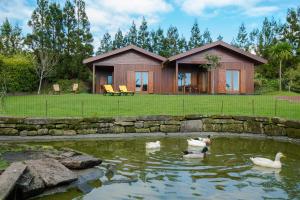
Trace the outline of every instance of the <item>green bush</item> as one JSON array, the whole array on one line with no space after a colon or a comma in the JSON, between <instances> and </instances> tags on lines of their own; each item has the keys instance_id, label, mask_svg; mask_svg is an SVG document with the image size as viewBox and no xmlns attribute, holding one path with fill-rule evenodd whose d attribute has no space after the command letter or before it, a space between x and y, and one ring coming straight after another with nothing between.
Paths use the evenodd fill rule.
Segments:
<instances>
[{"instance_id":1,"label":"green bush","mask_svg":"<svg viewBox=\"0 0 300 200\"><path fill-rule=\"evenodd\" d=\"M285 74L284 79L285 77L285 82L288 84L286 84L288 88L286 89L290 89L290 90L295 92L300 93L300 64L298 64L298 65L295 69L293 68L289 69Z\"/></svg>"},{"instance_id":2,"label":"green bush","mask_svg":"<svg viewBox=\"0 0 300 200\"><path fill-rule=\"evenodd\" d=\"M56 83L51 83L45 84L43 91L43 93L52 94L53 92L53 84L59 84L61 93L71 93L72 91L73 85L74 83L78 83L79 87L78 88L78 93L87 93L89 90L86 83L80 80L73 79L71 80L62 79L55 82Z\"/></svg>"},{"instance_id":3,"label":"green bush","mask_svg":"<svg viewBox=\"0 0 300 200\"><path fill-rule=\"evenodd\" d=\"M271 92L276 91L278 91L279 87L279 83L277 79L268 79L262 76L261 74L257 73L255 74L254 85L255 89L255 93L259 94Z\"/></svg>"},{"instance_id":4,"label":"green bush","mask_svg":"<svg viewBox=\"0 0 300 200\"><path fill-rule=\"evenodd\" d=\"M19 54L11 56L7 57L7 56L0 55L0 60L2 60L1 71L3 78L2 76L3 81L5 81L7 88L7 92L31 92L36 90L38 85L38 78L36 75L34 67L32 63L31 64L31 59L28 55L20 54Z\"/></svg>"}]
</instances>

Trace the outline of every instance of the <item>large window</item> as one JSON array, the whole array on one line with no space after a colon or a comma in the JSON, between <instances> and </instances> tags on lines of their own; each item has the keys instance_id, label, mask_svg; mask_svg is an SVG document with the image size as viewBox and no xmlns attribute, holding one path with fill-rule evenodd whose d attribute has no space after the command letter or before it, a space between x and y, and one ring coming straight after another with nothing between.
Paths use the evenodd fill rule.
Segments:
<instances>
[{"instance_id":1,"label":"large window","mask_svg":"<svg viewBox=\"0 0 300 200\"><path fill-rule=\"evenodd\" d=\"M238 92L240 88L240 71L236 70L227 70L226 73L226 91L229 92Z\"/></svg>"},{"instance_id":2,"label":"large window","mask_svg":"<svg viewBox=\"0 0 300 200\"><path fill-rule=\"evenodd\" d=\"M112 85L113 83L112 73L111 75L110 73L107 77L107 84L108 84Z\"/></svg>"},{"instance_id":3,"label":"large window","mask_svg":"<svg viewBox=\"0 0 300 200\"><path fill-rule=\"evenodd\" d=\"M136 92L147 92L148 90L148 72L135 72L136 82Z\"/></svg>"},{"instance_id":4,"label":"large window","mask_svg":"<svg viewBox=\"0 0 300 200\"><path fill-rule=\"evenodd\" d=\"M187 73L179 72L178 75L178 91L183 92L184 92L190 88L191 86L191 73Z\"/></svg>"}]
</instances>

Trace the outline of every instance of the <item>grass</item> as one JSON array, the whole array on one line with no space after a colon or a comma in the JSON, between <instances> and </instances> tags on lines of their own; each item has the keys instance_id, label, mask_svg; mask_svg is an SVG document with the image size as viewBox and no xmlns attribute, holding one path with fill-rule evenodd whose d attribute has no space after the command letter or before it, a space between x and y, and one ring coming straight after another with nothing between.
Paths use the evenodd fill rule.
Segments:
<instances>
[{"instance_id":1,"label":"grass","mask_svg":"<svg viewBox=\"0 0 300 200\"><path fill-rule=\"evenodd\" d=\"M66 94L64 95L46 95L10 96L5 99L4 109L0 110L0 115L16 116L51 117L74 117L119 116L155 115L165 114L174 115L201 114L217 114L234 115L277 116L290 119L300 119L300 103L278 100L272 95L146 95L124 96L109 96L86 94Z\"/></svg>"}]
</instances>

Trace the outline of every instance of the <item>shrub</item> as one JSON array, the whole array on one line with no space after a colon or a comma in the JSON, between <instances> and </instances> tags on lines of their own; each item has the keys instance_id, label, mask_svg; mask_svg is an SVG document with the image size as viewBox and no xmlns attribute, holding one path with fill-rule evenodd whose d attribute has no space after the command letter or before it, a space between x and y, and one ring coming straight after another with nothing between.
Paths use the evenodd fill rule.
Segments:
<instances>
[{"instance_id":1,"label":"shrub","mask_svg":"<svg viewBox=\"0 0 300 200\"><path fill-rule=\"evenodd\" d=\"M285 74L284 79L285 77L285 82L287 82L288 89L290 89L292 91L300 93L300 64L298 64L298 66L294 69L292 68L288 70Z\"/></svg>"},{"instance_id":2,"label":"shrub","mask_svg":"<svg viewBox=\"0 0 300 200\"><path fill-rule=\"evenodd\" d=\"M8 57L1 55L0 56L0 60L2 60L2 65L1 70L3 74L7 88L8 93L9 92L31 92L35 90L36 90L38 81L33 64L31 62L31 58L27 55L21 54L19 54Z\"/></svg>"},{"instance_id":3,"label":"shrub","mask_svg":"<svg viewBox=\"0 0 300 200\"><path fill-rule=\"evenodd\" d=\"M73 79L71 80L61 79L53 83L45 85L44 90L43 88L43 93L47 93L49 94L53 93L53 84L59 84L61 93L70 93L72 92L72 88L74 83L78 83L79 84L78 93L84 93L88 92L89 88L88 88L86 83L80 80Z\"/></svg>"},{"instance_id":4,"label":"shrub","mask_svg":"<svg viewBox=\"0 0 300 200\"><path fill-rule=\"evenodd\" d=\"M278 91L279 87L279 83L277 79L268 79L262 76L261 74L257 73L255 74L254 85L255 89L255 93L260 94L269 92Z\"/></svg>"}]
</instances>

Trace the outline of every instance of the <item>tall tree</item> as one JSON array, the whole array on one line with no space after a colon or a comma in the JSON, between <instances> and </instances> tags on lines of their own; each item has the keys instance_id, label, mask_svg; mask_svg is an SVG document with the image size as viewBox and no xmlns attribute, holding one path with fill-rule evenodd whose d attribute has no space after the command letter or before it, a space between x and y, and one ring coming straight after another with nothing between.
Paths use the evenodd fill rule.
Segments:
<instances>
[{"instance_id":1,"label":"tall tree","mask_svg":"<svg viewBox=\"0 0 300 200\"><path fill-rule=\"evenodd\" d=\"M212 39L210 33L208 29L206 29L203 34L202 44L207 44L212 43L213 40Z\"/></svg>"},{"instance_id":2,"label":"tall tree","mask_svg":"<svg viewBox=\"0 0 300 200\"><path fill-rule=\"evenodd\" d=\"M218 41L222 41L223 39L223 38L220 34L217 38Z\"/></svg>"},{"instance_id":3,"label":"tall tree","mask_svg":"<svg viewBox=\"0 0 300 200\"><path fill-rule=\"evenodd\" d=\"M164 56L164 50L165 52L164 45L165 39L163 30L160 26L156 31L152 31L151 34L151 51L162 56Z\"/></svg>"},{"instance_id":4,"label":"tall tree","mask_svg":"<svg viewBox=\"0 0 300 200\"><path fill-rule=\"evenodd\" d=\"M65 32L65 38L64 43L65 47L64 50L65 56L68 56L75 55L75 50L76 42L75 44L76 38L76 30L77 24L75 16L75 8L73 4L72 4L70 0L67 0L64 6L63 11L63 24Z\"/></svg>"},{"instance_id":5,"label":"tall tree","mask_svg":"<svg viewBox=\"0 0 300 200\"><path fill-rule=\"evenodd\" d=\"M235 44L233 44L237 47L242 49L246 51L249 51L250 45L249 39L248 38L248 34L246 30L246 28L244 24L243 22L239 28L238 34L235 40Z\"/></svg>"},{"instance_id":6,"label":"tall tree","mask_svg":"<svg viewBox=\"0 0 300 200\"><path fill-rule=\"evenodd\" d=\"M7 18L6 18L0 28L0 53L6 55L11 55L21 51L22 49L22 45L21 28L18 26L13 27L10 23Z\"/></svg>"},{"instance_id":7,"label":"tall tree","mask_svg":"<svg viewBox=\"0 0 300 200\"><path fill-rule=\"evenodd\" d=\"M178 42L178 46L180 54L181 53L187 51L189 48L188 44L184 36L182 35Z\"/></svg>"},{"instance_id":8,"label":"tall tree","mask_svg":"<svg viewBox=\"0 0 300 200\"><path fill-rule=\"evenodd\" d=\"M202 38L199 27L197 20L196 20L193 25L192 29L191 30L191 35L190 39L188 43L188 48L190 49L202 46L203 44Z\"/></svg>"},{"instance_id":9,"label":"tall tree","mask_svg":"<svg viewBox=\"0 0 300 200\"><path fill-rule=\"evenodd\" d=\"M279 61L279 89L281 92L282 88L282 62L287 60L292 57L292 48L289 43L284 42L280 42L275 45L271 47L270 51L272 56Z\"/></svg>"},{"instance_id":10,"label":"tall tree","mask_svg":"<svg viewBox=\"0 0 300 200\"><path fill-rule=\"evenodd\" d=\"M137 45L138 36L137 35L137 30L135 22L133 21L128 33L125 37L126 38L125 40L125 44L128 45L132 44L133 45Z\"/></svg>"},{"instance_id":11,"label":"tall tree","mask_svg":"<svg viewBox=\"0 0 300 200\"><path fill-rule=\"evenodd\" d=\"M144 17L143 16L142 22L139 28L137 41L137 45L142 48L148 50L150 49L150 34L148 30L148 26L146 21Z\"/></svg>"},{"instance_id":12,"label":"tall tree","mask_svg":"<svg viewBox=\"0 0 300 200\"><path fill-rule=\"evenodd\" d=\"M49 30L51 37L51 46L53 50L55 50L56 53L62 53L63 51L64 39L63 20L63 13L61 9L59 4L53 3L52 2L49 6L49 14L50 12L49 19Z\"/></svg>"},{"instance_id":13,"label":"tall tree","mask_svg":"<svg viewBox=\"0 0 300 200\"><path fill-rule=\"evenodd\" d=\"M107 32L106 32L103 37L100 43L100 45L98 49L97 54L102 54L112 50L113 49L111 37L109 33Z\"/></svg>"},{"instance_id":14,"label":"tall tree","mask_svg":"<svg viewBox=\"0 0 300 200\"><path fill-rule=\"evenodd\" d=\"M166 42L167 47L166 51L166 55L167 57L175 55L179 53L180 53L179 42L179 35L177 27L173 26L170 26L167 31Z\"/></svg>"},{"instance_id":15,"label":"tall tree","mask_svg":"<svg viewBox=\"0 0 300 200\"><path fill-rule=\"evenodd\" d=\"M124 47L124 40L122 32L119 28L117 32L115 35L113 43L113 49L116 49Z\"/></svg>"}]
</instances>

